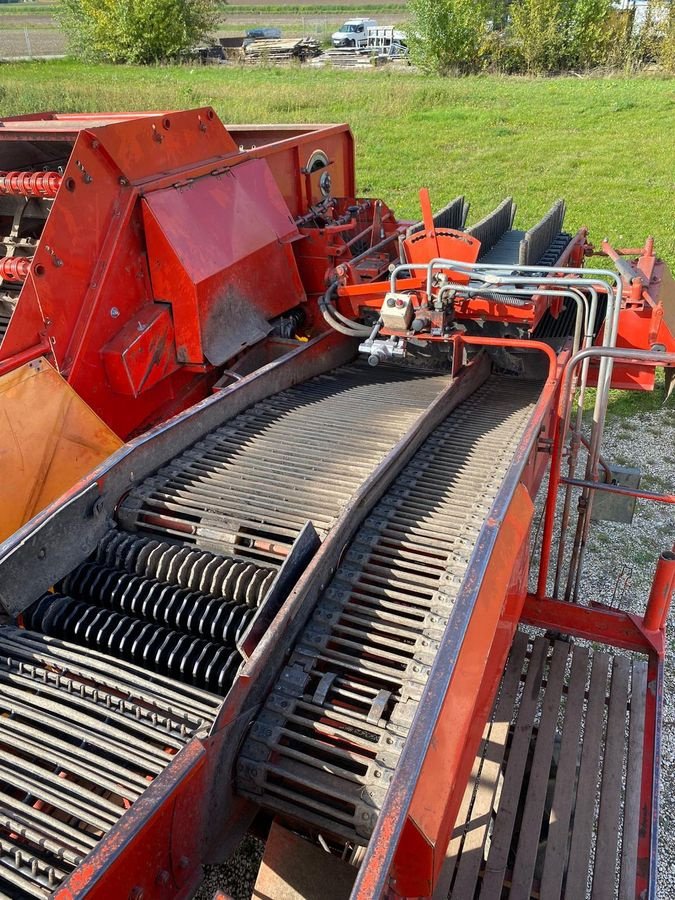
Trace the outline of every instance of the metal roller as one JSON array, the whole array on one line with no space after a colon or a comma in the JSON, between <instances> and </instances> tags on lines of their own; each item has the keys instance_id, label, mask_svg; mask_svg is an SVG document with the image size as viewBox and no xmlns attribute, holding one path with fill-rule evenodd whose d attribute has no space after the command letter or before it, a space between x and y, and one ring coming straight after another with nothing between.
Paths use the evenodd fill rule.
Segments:
<instances>
[{"instance_id":1,"label":"metal roller","mask_svg":"<svg viewBox=\"0 0 675 900\"><path fill-rule=\"evenodd\" d=\"M4 194L25 197L54 198L59 190L62 180L62 175L58 172L50 171L32 172L9 171L0 173L0 195Z\"/></svg>"},{"instance_id":2,"label":"metal roller","mask_svg":"<svg viewBox=\"0 0 675 900\"><path fill-rule=\"evenodd\" d=\"M220 694L227 693L243 660L237 650L177 632L161 626L117 613L107 608L88 604L60 594L46 593L25 615L27 627L47 635L67 639L76 644L95 648L108 654L128 660L159 673Z\"/></svg>"},{"instance_id":3,"label":"metal roller","mask_svg":"<svg viewBox=\"0 0 675 900\"><path fill-rule=\"evenodd\" d=\"M189 634L233 647L249 625L255 611L241 602L224 600L144 577L130 574L117 569L90 562L81 565L66 579L61 587L63 593L76 599L111 609L122 614L167 627L178 632Z\"/></svg>"},{"instance_id":4,"label":"metal roller","mask_svg":"<svg viewBox=\"0 0 675 900\"><path fill-rule=\"evenodd\" d=\"M33 258L27 257L13 256L0 258L0 280L4 280L10 282L23 283L28 276Z\"/></svg>"},{"instance_id":5,"label":"metal roller","mask_svg":"<svg viewBox=\"0 0 675 900\"><path fill-rule=\"evenodd\" d=\"M179 544L150 539L122 531L113 530L99 544L96 556L99 563L151 578L186 589L254 607L260 606L277 574L275 569L254 565L249 561L220 556Z\"/></svg>"}]
</instances>

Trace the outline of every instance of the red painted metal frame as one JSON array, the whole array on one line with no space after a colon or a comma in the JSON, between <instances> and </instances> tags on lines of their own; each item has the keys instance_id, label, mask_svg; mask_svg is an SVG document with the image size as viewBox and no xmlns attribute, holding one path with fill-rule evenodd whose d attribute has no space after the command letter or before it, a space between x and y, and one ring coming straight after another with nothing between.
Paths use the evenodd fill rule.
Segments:
<instances>
[{"instance_id":1,"label":"red painted metal frame","mask_svg":"<svg viewBox=\"0 0 675 900\"><path fill-rule=\"evenodd\" d=\"M43 340L23 351L17 353L0 361L0 376L38 358L50 354L51 346L47 338Z\"/></svg>"},{"instance_id":2,"label":"red painted metal frame","mask_svg":"<svg viewBox=\"0 0 675 900\"><path fill-rule=\"evenodd\" d=\"M562 309L563 299L534 294L528 306L516 307L477 295L468 299L456 301L455 312L457 320L479 320L520 325L532 331L549 309L556 318ZM390 281L373 281L362 286L346 268L340 275L342 281L337 295L349 306L350 314L358 316L362 308L379 309L386 293L390 290ZM587 229L581 229L569 242L555 264L560 266L563 275L565 267L581 265L587 243ZM398 280L397 290L420 292L426 301L426 277L413 277ZM393 334L431 341L436 340L446 341L447 337L436 338L432 335L409 332L394 332L382 329L382 335ZM461 255L449 253L448 258L461 259ZM456 280L462 279L455 275Z\"/></svg>"},{"instance_id":3,"label":"red painted metal frame","mask_svg":"<svg viewBox=\"0 0 675 900\"><path fill-rule=\"evenodd\" d=\"M654 254L654 239L648 238L643 248L616 249L607 241L603 241L601 250L597 255L609 257L619 269L624 282L624 299L619 321L616 346L631 349L649 349L660 344L666 352L675 352L675 279L665 263ZM618 361L613 370L612 387L619 389L636 390L653 390L655 385L655 369L648 366L628 366ZM589 373L589 385L596 384L597 367L591 366ZM602 340L604 330L600 331L598 342Z\"/></svg>"},{"instance_id":4,"label":"red painted metal frame","mask_svg":"<svg viewBox=\"0 0 675 900\"><path fill-rule=\"evenodd\" d=\"M552 551L558 493L562 478L561 469L564 446L568 430L572 398L572 383L576 370L584 358L600 357L604 356L615 359L628 352L621 348L609 348L595 347L586 349L576 354L573 361L568 365L558 403L559 407L552 449L551 464L541 543L541 552L537 585L537 596L542 597L546 595L547 581ZM639 362L624 359L624 365L637 365L654 368L658 365L675 363L675 354L663 354L663 362L658 354L654 354L652 359L639 359ZM648 356L648 351L642 351L643 356ZM641 351L636 351L636 356L640 357Z\"/></svg>"},{"instance_id":5,"label":"red painted metal frame","mask_svg":"<svg viewBox=\"0 0 675 900\"><path fill-rule=\"evenodd\" d=\"M194 739L181 750L170 764L150 785L116 825L54 893L55 900L130 898L153 900L178 900L192 896L201 879L200 865L201 823L204 800L209 790L207 751L202 741Z\"/></svg>"},{"instance_id":6,"label":"red painted metal frame","mask_svg":"<svg viewBox=\"0 0 675 900\"><path fill-rule=\"evenodd\" d=\"M291 243L301 238L293 220L322 198L320 174L305 172L311 156L320 150L329 161L333 193L352 197L354 186L353 140L347 125L258 128L241 125L228 131L209 107L183 112L83 115L46 114L0 120L0 167L6 158L8 170L28 166L41 145L68 159L62 178L35 177L0 181L0 186L56 193L32 262L22 258L4 261L5 270L20 268L25 278L16 309L0 347L0 365L11 368L37 345L79 394L122 438L138 432L207 396L218 376L219 354L206 352L209 335L214 345L225 328L237 329L233 314L255 310L260 323L307 301ZM144 220L144 209L161 204L161 214ZM256 328L244 323L239 332L254 341ZM216 247L203 245L220 231L223 239ZM278 284L266 290L263 273ZM146 249L150 240L160 250L150 254ZM156 322L157 307L164 315L161 323Z\"/></svg>"}]
</instances>

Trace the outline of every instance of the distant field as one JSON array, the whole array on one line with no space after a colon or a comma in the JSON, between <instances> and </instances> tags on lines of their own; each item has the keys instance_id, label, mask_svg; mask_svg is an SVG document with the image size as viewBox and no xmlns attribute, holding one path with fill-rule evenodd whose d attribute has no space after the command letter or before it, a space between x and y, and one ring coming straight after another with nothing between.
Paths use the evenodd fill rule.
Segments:
<instances>
[{"instance_id":1,"label":"distant field","mask_svg":"<svg viewBox=\"0 0 675 900\"><path fill-rule=\"evenodd\" d=\"M329 42L330 34L345 20L364 11L384 25L404 24L407 16L406 2L383 2L376 0L343 0L339 3L320 0L304 3L293 0L271 4L257 0L247 2L222 4L222 18L212 37L244 34L249 28L265 26L279 27L284 37L297 37L309 35L324 43ZM59 3L52 0L28 0L21 3L0 3L0 58L35 57L46 55L64 55L67 49L65 36L61 31L55 14Z\"/></svg>"},{"instance_id":2,"label":"distant field","mask_svg":"<svg viewBox=\"0 0 675 900\"><path fill-rule=\"evenodd\" d=\"M143 69L134 67L84 66L69 62L0 64L0 109L7 115L46 109L77 111L152 109L213 105L225 122L351 122L357 141L357 173L360 193L385 198L401 215L416 215L418 187L429 186L435 206L462 192L472 201L470 217L474 221L505 196L513 194L519 205L517 221L527 225L542 214L557 197L567 198L569 228L589 225L598 244L606 235L621 246L634 246L653 233L659 252L675 264L673 137L675 130L675 78L592 79L564 78L538 80L488 77L444 79L391 71L345 72L291 68L172 67Z\"/></svg>"}]
</instances>

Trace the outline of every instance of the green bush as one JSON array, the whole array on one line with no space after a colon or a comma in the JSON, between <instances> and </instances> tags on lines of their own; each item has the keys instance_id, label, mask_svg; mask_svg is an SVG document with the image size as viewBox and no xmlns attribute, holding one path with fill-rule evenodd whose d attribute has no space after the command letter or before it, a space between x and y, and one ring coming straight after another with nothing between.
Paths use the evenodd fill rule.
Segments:
<instances>
[{"instance_id":1,"label":"green bush","mask_svg":"<svg viewBox=\"0 0 675 900\"><path fill-rule=\"evenodd\" d=\"M574 0L569 6L569 31L568 64L579 69L589 69L606 63L612 48L612 24L614 20L614 10L612 0Z\"/></svg>"},{"instance_id":2,"label":"green bush","mask_svg":"<svg viewBox=\"0 0 675 900\"><path fill-rule=\"evenodd\" d=\"M564 0L516 0L511 8L512 30L515 44L525 67L529 72L538 73L550 72L564 67L566 60L568 38L564 24Z\"/></svg>"},{"instance_id":3,"label":"green bush","mask_svg":"<svg viewBox=\"0 0 675 900\"><path fill-rule=\"evenodd\" d=\"M201 40L217 21L218 10L214 0L62 0L59 13L62 26L68 36L71 51L80 58L118 63L149 64L175 58Z\"/></svg>"},{"instance_id":4,"label":"green bush","mask_svg":"<svg viewBox=\"0 0 675 900\"><path fill-rule=\"evenodd\" d=\"M519 48L508 29L502 30L492 30L487 33L481 47L481 57L484 70L489 73L508 74L520 74L523 70L523 63Z\"/></svg>"},{"instance_id":5,"label":"green bush","mask_svg":"<svg viewBox=\"0 0 675 900\"><path fill-rule=\"evenodd\" d=\"M481 3L474 0L410 0L411 22L409 32L412 59L424 70L444 74L473 72L481 66L480 51L487 27L485 11Z\"/></svg>"},{"instance_id":6,"label":"green bush","mask_svg":"<svg viewBox=\"0 0 675 900\"><path fill-rule=\"evenodd\" d=\"M513 37L527 72L544 73L574 69L586 69L606 63L611 47L613 5L611 0L515 0L511 8Z\"/></svg>"},{"instance_id":7,"label":"green bush","mask_svg":"<svg viewBox=\"0 0 675 900\"><path fill-rule=\"evenodd\" d=\"M675 5L671 5L666 23L665 30L659 54L659 61L665 70L671 73L675 73Z\"/></svg>"}]
</instances>

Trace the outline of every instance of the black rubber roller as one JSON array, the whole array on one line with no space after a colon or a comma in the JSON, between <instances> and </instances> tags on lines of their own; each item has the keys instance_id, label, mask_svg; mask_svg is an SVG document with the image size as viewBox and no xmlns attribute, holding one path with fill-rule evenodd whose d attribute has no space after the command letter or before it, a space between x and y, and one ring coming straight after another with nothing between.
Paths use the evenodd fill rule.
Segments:
<instances>
[{"instance_id":1,"label":"black rubber roller","mask_svg":"<svg viewBox=\"0 0 675 900\"><path fill-rule=\"evenodd\" d=\"M258 565L250 561L220 556L192 547L138 536L116 530L108 533L100 543L96 554L97 562L110 567L123 569L131 573L152 578L193 591L199 592L257 608L265 598L277 573L275 569Z\"/></svg>"},{"instance_id":2,"label":"black rubber roller","mask_svg":"<svg viewBox=\"0 0 675 900\"><path fill-rule=\"evenodd\" d=\"M233 647L246 630L256 611L248 606L170 584L93 562L86 562L76 569L59 585L63 593L76 599L173 630Z\"/></svg>"},{"instance_id":3,"label":"black rubber roller","mask_svg":"<svg viewBox=\"0 0 675 900\"><path fill-rule=\"evenodd\" d=\"M60 638L122 658L159 673L223 695L229 690L243 659L236 650L131 617L60 594L44 594L24 615L25 624L29 629Z\"/></svg>"}]
</instances>

